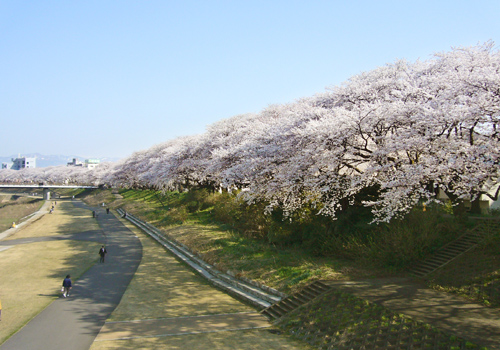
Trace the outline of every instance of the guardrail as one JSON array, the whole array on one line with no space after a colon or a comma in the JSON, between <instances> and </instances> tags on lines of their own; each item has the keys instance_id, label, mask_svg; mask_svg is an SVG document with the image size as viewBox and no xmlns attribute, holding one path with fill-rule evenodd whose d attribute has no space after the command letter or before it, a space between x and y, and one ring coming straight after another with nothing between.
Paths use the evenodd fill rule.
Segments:
<instances>
[{"instance_id":1,"label":"guardrail","mask_svg":"<svg viewBox=\"0 0 500 350\"><path fill-rule=\"evenodd\" d=\"M121 209L117 209L118 213L153 238L179 259L185 263L202 276L207 279L210 283L234 296L251 304L260 309L264 309L282 300L287 295L272 288L263 285L248 279L237 278L229 273L224 273L218 270L213 266L207 263L193 253L184 245L167 236L161 231L152 225L137 218L131 214L127 213Z\"/></svg>"}]
</instances>

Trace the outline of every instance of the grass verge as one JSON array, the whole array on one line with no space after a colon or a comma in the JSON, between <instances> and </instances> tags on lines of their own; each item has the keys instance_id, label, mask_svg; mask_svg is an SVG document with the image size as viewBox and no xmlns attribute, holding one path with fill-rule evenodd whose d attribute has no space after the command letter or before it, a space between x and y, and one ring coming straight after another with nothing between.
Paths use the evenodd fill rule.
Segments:
<instances>
[{"instance_id":1,"label":"grass verge","mask_svg":"<svg viewBox=\"0 0 500 350\"><path fill-rule=\"evenodd\" d=\"M9 337L40 312L59 296L62 281L66 274L71 274L74 280L78 279L88 268L96 262L95 253L99 247L99 243L72 241L58 241L56 242L42 242L13 246L0 252L0 298L2 302L2 326L0 330L0 345Z\"/></svg>"},{"instance_id":2,"label":"grass verge","mask_svg":"<svg viewBox=\"0 0 500 350\"><path fill-rule=\"evenodd\" d=\"M21 222L23 218L37 211L43 205L44 201L36 198L20 197L13 195L0 195L0 233L10 228L14 221L17 225Z\"/></svg>"},{"instance_id":3,"label":"grass verge","mask_svg":"<svg viewBox=\"0 0 500 350\"><path fill-rule=\"evenodd\" d=\"M284 335L279 335L272 333L268 330L245 330L241 331L228 331L212 333L186 335L122 340L110 341L94 342L90 350L110 350L114 349L127 350L174 350L185 349L208 350L231 350L235 349L242 350L267 350L271 349L290 350L311 350L315 348L299 342L291 337Z\"/></svg>"},{"instance_id":4,"label":"grass verge","mask_svg":"<svg viewBox=\"0 0 500 350\"><path fill-rule=\"evenodd\" d=\"M255 310L211 286L203 279L173 257L159 244L127 221L121 221L140 238L143 248L143 257L138 269L118 306L107 321L111 322L176 317L245 312L251 312ZM306 344L293 339L289 336L275 334L266 330L244 330L238 331L196 334L178 336L158 337L120 340L98 341L93 343L91 350L125 349L201 349L282 349L286 350L313 349Z\"/></svg>"},{"instance_id":5,"label":"grass verge","mask_svg":"<svg viewBox=\"0 0 500 350\"><path fill-rule=\"evenodd\" d=\"M4 341L51 303L59 295L62 281L65 275L70 274L75 281L91 266L96 262L95 253L101 243L66 240L13 245L8 247L0 252L0 298L2 302L2 326L0 330L0 344ZM4 241L8 243L12 239L49 236L74 233L98 228L87 211L75 208L70 202L57 204L55 214L47 214L28 226L21 229Z\"/></svg>"},{"instance_id":6,"label":"grass verge","mask_svg":"<svg viewBox=\"0 0 500 350\"><path fill-rule=\"evenodd\" d=\"M118 321L138 319L150 319L168 317L188 316L253 311L253 309L211 286L201 277L184 265L180 263L158 243L134 227L133 231L140 238L143 248L143 256L140 264L119 305L110 316L109 321Z\"/></svg>"},{"instance_id":7,"label":"grass verge","mask_svg":"<svg viewBox=\"0 0 500 350\"><path fill-rule=\"evenodd\" d=\"M188 246L208 262L215 265L222 271L230 270L238 276L250 278L259 282L286 292L292 292L317 279L338 279L363 278L375 276L385 276L386 272L382 270L368 269L364 266L348 259L342 258L316 256L296 245L285 246L274 244L248 236L242 235L226 226L215 224L206 220L206 212L196 213L182 224L172 224L168 218L172 209L165 206L167 203L164 197L161 202L154 191L120 191L122 197L112 202L107 202L111 208L122 208L153 224L169 236ZM101 191L96 195L91 195L84 198L85 202L90 205L97 205L110 196L105 191Z\"/></svg>"},{"instance_id":8,"label":"grass verge","mask_svg":"<svg viewBox=\"0 0 500 350\"><path fill-rule=\"evenodd\" d=\"M6 239L9 240L23 238L39 237L64 235L99 229L97 222L92 217L90 210L83 209L74 207L71 201L58 200L54 210L52 214L47 214L37 220L37 224L27 229L23 229Z\"/></svg>"}]
</instances>

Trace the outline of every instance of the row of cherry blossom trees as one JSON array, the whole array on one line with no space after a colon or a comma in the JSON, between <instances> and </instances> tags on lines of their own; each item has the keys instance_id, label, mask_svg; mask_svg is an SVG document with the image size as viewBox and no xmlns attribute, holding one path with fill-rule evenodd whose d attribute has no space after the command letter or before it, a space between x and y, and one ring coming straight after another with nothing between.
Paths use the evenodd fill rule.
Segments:
<instances>
[{"instance_id":1,"label":"row of cherry blossom trees","mask_svg":"<svg viewBox=\"0 0 500 350\"><path fill-rule=\"evenodd\" d=\"M259 113L236 116L210 125L203 134L174 139L134 154L118 163L99 167L94 171L61 167L0 172L0 181L43 181L95 184L104 183L120 187L151 188L161 190L197 187L235 190L248 202L266 202L268 210L278 207L288 214L306 206L316 208L318 213L332 217L370 188L375 195L364 197L362 204L371 207L376 221L388 221L392 218L406 213L419 202L436 201L439 189L452 200L475 199L482 194L497 199L500 168L499 118L500 114L500 55L492 42L474 47L453 49L449 52L436 54L432 59L412 63L402 60L353 77L348 81L323 93L287 104L270 106Z\"/></svg>"},{"instance_id":2,"label":"row of cherry blossom trees","mask_svg":"<svg viewBox=\"0 0 500 350\"><path fill-rule=\"evenodd\" d=\"M42 183L46 184L67 185L97 185L104 184L103 180L116 164L105 162L93 169L77 166L54 166L42 168L26 168L18 170L6 169L0 170L0 183L17 185L28 184L36 185Z\"/></svg>"}]
</instances>

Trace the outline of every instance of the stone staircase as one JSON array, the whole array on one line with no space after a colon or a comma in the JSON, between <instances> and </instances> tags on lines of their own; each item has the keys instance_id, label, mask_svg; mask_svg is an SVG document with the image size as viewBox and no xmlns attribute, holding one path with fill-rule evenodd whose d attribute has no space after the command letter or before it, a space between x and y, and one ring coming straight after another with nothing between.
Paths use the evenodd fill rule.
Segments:
<instances>
[{"instance_id":1,"label":"stone staircase","mask_svg":"<svg viewBox=\"0 0 500 350\"><path fill-rule=\"evenodd\" d=\"M264 309L282 300L286 295L272 288L260 284L249 279L237 278L229 273L224 273L218 270L213 266L209 264L189 250L186 246L176 241L171 237L166 236L163 232L152 225L137 218L128 212L124 217L125 212L121 209L117 209L118 213L153 238L180 260L189 266L215 286L225 291L239 299L249 303L259 309Z\"/></svg>"},{"instance_id":2,"label":"stone staircase","mask_svg":"<svg viewBox=\"0 0 500 350\"><path fill-rule=\"evenodd\" d=\"M280 318L302 305L312 300L331 289L331 287L327 285L320 281L315 281L298 292L285 298L280 301L261 311L261 314L267 317L271 321L275 320Z\"/></svg>"},{"instance_id":3,"label":"stone staircase","mask_svg":"<svg viewBox=\"0 0 500 350\"><path fill-rule=\"evenodd\" d=\"M483 240L486 235L500 232L500 220L477 218L482 221L474 228L468 231L457 239L444 246L440 249L431 257L425 260L419 262L409 270L415 277L424 277L444 266L463 254L477 246L479 242Z\"/></svg>"}]
</instances>

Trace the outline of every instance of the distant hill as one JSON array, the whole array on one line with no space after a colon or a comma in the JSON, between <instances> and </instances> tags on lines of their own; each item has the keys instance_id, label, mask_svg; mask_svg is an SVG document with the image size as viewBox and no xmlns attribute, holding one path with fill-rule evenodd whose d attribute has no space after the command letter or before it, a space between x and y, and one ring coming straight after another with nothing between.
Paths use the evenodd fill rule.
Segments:
<instances>
[{"instance_id":1,"label":"distant hill","mask_svg":"<svg viewBox=\"0 0 500 350\"><path fill-rule=\"evenodd\" d=\"M44 155L37 153L31 153L29 154L21 154L20 157L36 157L36 167L39 168L54 166L67 165L67 163L72 161L74 157L83 162L84 160L90 157L85 157L69 155ZM16 155L6 156L0 156L0 163L6 163L10 164L12 162L12 158L16 158L20 155ZM98 158L102 162L112 162L120 160L119 158L106 157L108 158Z\"/></svg>"}]
</instances>

